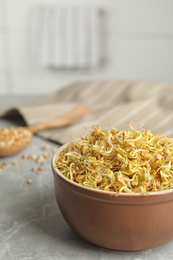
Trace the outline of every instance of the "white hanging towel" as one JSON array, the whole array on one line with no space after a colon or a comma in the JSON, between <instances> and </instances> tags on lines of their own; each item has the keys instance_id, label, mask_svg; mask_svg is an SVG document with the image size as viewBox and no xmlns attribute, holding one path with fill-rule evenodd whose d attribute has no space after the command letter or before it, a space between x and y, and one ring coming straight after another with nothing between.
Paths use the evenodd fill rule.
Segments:
<instances>
[{"instance_id":1,"label":"white hanging towel","mask_svg":"<svg viewBox=\"0 0 173 260\"><path fill-rule=\"evenodd\" d=\"M92 68L98 66L100 59L100 21L99 23L100 16L100 12L98 8L85 6L80 7L76 6L68 7L69 6L53 7L38 7L33 11L32 16L33 47L34 53L34 59L37 65L41 66L65 69L69 69Z\"/></svg>"}]
</instances>

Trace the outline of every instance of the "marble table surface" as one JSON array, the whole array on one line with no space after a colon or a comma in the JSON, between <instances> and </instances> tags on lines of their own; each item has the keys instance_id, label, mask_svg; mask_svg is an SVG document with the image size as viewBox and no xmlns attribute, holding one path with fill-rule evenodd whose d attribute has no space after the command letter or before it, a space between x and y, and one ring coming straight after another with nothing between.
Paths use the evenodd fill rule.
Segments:
<instances>
[{"instance_id":1,"label":"marble table surface","mask_svg":"<svg viewBox=\"0 0 173 260\"><path fill-rule=\"evenodd\" d=\"M0 158L0 168L2 163L6 163L7 167L0 172L0 260L53 260L57 259L64 260L89 260L148 260L152 259L163 260L173 260L173 242L158 248L137 252L126 252L110 250L96 246L85 241L73 232L64 220L60 212L55 199L53 181L53 177L50 164L51 159L46 159L46 163L40 175L30 169L35 166L39 167L38 163L31 159L22 159L21 157L24 152L30 155L34 154L39 155L43 154L42 147L48 144L51 146L48 152L52 152L59 145L42 139L35 135L33 140L29 146L23 151L16 155L6 158ZM34 97L26 97L18 96L4 97L0 96L0 106L10 106ZM0 119L0 128L9 126L13 126L17 124L14 120ZM33 182L29 185L26 181L31 178ZM14 160L18 160L18 165L13 165Z\"/></svg>"}]
</instances>

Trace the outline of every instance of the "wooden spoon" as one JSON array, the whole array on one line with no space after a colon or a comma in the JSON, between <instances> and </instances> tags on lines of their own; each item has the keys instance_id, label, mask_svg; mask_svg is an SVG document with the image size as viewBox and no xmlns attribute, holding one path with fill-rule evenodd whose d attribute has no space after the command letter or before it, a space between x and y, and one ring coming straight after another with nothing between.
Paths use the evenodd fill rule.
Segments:
<instances>
[{"instance_id":1,"label":"wooden spoon","mask_svg":"<svg viewBox=\"0 0 173 260\"><path fill-rule=\"evenodd\" d=\"M92 112L91 111L89 107L83 105L79 105L79 106L73 109L73 110L66 114L60 117L44 122L39 123L28 127L15 127L0 129L0 157L3 157L12 155L20 151L21 150L31 142L34 133L40 130L52 128L55 128L67 126L71 124L79 119L85 115Z\"/></svg>"}]
</instances>

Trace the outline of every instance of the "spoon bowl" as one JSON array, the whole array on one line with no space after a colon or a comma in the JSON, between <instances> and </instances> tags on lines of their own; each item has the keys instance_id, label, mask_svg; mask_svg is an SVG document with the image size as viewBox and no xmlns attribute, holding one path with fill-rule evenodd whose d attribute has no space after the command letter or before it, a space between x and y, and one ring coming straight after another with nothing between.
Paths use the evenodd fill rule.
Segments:
<instances>
[{"instance_id":1,"label":"spoon bowl","mask_svg":"<svg viewBox=\"0 0 173 260\"><path fill-rule=\"evenodd\" d=\"M0 157L5 157L10 156L19 152L22 150L31 142L32 138L31 136L30 142L29 140L27 143L20 144L22 145L14 146L8 146L0 147Z\"/></svg>"},{"instance_id":2,"label":"spoon bowl","mask_svg":"<svg viewBox=\"0 0 173 260\"><path fill-rule=\"evenodd\" d=\"M18 152L31 142L33 134L27 127L12 127L8 128L0 129L0 157L9 156Z\"/></svg>"}]
</instances>

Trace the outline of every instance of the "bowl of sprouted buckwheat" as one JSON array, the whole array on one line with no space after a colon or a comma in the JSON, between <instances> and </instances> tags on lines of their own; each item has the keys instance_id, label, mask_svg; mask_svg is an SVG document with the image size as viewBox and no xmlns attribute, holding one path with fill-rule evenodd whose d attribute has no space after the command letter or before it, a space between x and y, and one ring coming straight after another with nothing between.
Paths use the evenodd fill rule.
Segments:
<instances>
[{"instance_id":1,"label":"bowl of sprouted buckwheat","mask_svg":"<svg viewBox=\"0 0 173 260\"><path fill-rule=\"evenodd\" d=\"M102 129L98 126L93 126L93 128L86 136L77 138L62 146L54 155L52 159L52 168L54 176L55 195L61 212L68 225L80 236L84 239L92 243L103 247L117 250L134 251L144 250L157 247L165 244L169 242L173 239L173 223L172 219L173 213L173 139L160 133L152 133L149 129L137 128L129 123L129 129L123 130L113 129Z\"/></svg>"}]
</instances>

